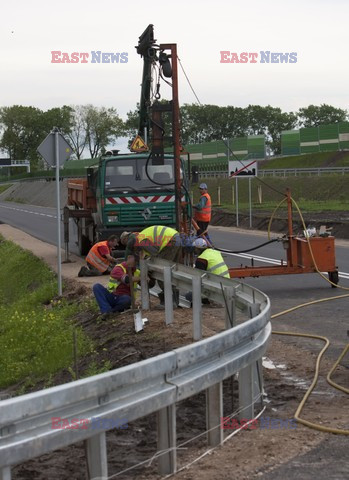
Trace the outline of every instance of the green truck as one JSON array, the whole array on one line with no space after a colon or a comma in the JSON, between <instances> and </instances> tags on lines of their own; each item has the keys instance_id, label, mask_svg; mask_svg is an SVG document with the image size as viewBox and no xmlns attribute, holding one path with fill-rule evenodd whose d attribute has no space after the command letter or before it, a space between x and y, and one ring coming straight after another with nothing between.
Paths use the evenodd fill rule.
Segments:
<instances>
[{"instance_id":1,"label":"green truck","mask_svg":"<svg viewBox=\"0 0 349 480\"><path fill-rule=\"evenodd\" d=\"M125 231L139 231L151 225L167 225L176 228L176 220L174 174L174 159L172 155L165 155L163 165L153 165L148 154L132 154L118 155L112 154L100 158L98 165L87 169L87 179L68 180L68 216L74 218L77 228L77 241L81 255L86 255L89 249L94 242L105 239L112 234L119 234ZM188 187L184 170L181 166L183 191L182 202L185 210L190 203L186 193Z\"/></svg>"},{"instance_id":2,"label":"green truck","mask_svg":"<svg viewBox=\"0 0 349 480\"><path fill-rule=\"evenodd\" d=\"M139 115L138 134L133 144L138 146L139 153L119 154L117 150L110 151L100 158L96 166L87 169L87 178L68 181L68 201L65 210L65 235L67 239L69 228L69 218L73 218L77 226L77 241L81 255L86 255L92 244L106 238L112 234L119 234L123 231L138 231L153 225L166 225L185 231L190 221L190 203L187 177L180 156L178 91L176 44L157 45L154 38L153 25L149 25L139 38L137 51L143 59L143 71ZM172 84L172 100L160 102L160 87L159 78L170 77ZM159 73L154 95L154 80L151 75L157 69ZM165 144L173 149L173 154L165 154ZM170 55L165 52L171 50Z\"/></svg>"}]
</instances>

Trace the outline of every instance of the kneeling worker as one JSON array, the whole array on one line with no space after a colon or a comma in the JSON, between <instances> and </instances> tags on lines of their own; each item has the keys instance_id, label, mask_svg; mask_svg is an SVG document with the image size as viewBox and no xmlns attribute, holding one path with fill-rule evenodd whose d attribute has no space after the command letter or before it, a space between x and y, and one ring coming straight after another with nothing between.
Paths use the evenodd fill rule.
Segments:
<instances>
[{"instance_id":1,"label":"kneeling worker","mask_svg":"<svg viewBox=\"0 0 349 480\"><path fill-rule=\"evenodd\" d=\"M195 268L211 273L228 278L230 278L229 271L227 266L220 252L209 247L204 239L198 238L194 240L192 245L194 248L194 254L197 255L195 264ZM188 301L192 302L192 292L188 292L185 297ZM205 303L209 303L207 298Z\"/></svg>"},{"instance_id":2,"label":"kneeling worker","mask_svg":"<svg viewBox=\"0 0 349 480\"><path fill-rule=\"evenodd\" d=\"M138 252L142 253L146 256L161 258L176 263L180 262L182 251L182 241L179 233L174 228L157 225L155 226L149 227L138 233L137 240L134 248L136 253ZM158 295L161 303L155 308L160 309L164 309L164 283L158 280L158 285L162 291ZM172 289L173 297L173 306L176 308L179 302L179 291L173 287Z\"/></svg>"},{"instance_id":3,"label":"kneeling worker","mask_svg":"<svg viewBox=\"0 0 349 480\"><path fill-rule=\"evenodd\" d=\"M87 266L82 266L78 274L79 277L88 276L98 276L110 273L113 267L117 260L111 255L111 251L119 244L117 235L111 235L106 241L102 241L97 243L93 245L88 254L86 258L86 262Z\"/></svg>"},{"instance_id":4,"label":"kneeling worker","mask_svg":"<svg viewBox=\"0 0 349 480\"><path fill-rule=\"evenodd\" d=\"M93 292L100 309L101 314L106 314L114 312L121 312L130 307L131 303L131 288L136 289L138 281L140 283L140 274L139 270L136 270L136 260L133 255L129 255L127 260L115 266L112 270L107 288L100 284L95 284L93 287ZM132 277L130 278L128 274L128 269L131 269Z\"/></svg>"}]
</instances>

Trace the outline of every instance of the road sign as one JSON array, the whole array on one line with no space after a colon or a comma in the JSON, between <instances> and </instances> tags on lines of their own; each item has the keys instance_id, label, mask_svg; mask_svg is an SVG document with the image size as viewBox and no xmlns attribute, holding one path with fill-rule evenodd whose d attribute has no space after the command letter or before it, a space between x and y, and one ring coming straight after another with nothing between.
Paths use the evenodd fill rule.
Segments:
<instances>
[{"instance_id":1,"label":"road sign","mask_svg":"<svg viewBox=\"0 0 349 480\"><path fill-rule=\"evenodd\" d=\"M142 138L138 135L137 135L133 141L131 145L130 150L134 152L144 152L149 150L148 146L146 144Z\"/></svg>"},{"instance_id":2,"label":"road sign","mask_svg":"<svg viewBox=\"0 0 349 480\"><path fill-rule=\"evenodd\" d=\"M237 161L233 160L235 161L229 161L229 176L231 177L235 176L244 177L256 177L258 172L257 164L257 160L245 160Z\"/></svg>"},{"instance_id":3,"label":"road sign","mask_svg":"<svg viewBox=\"0 0 349 480\"><path fill-rule=\"evenodd\" d=\"M37 149L38 153L42 156L49 165L54 166L56 165L55 154L55 132L51 132L43 141ZM62 134L58 132L58 153L59 165L61 165L72 155L72 150L70 146L62 135Z\"/></svg>"}]
</instances>

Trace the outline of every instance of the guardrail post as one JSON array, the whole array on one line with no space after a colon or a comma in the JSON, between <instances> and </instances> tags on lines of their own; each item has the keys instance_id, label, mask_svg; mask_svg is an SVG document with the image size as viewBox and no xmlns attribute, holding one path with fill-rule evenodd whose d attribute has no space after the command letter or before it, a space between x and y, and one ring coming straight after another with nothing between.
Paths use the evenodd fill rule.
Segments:
<instances>
[{"instance_id":1,"label":"guardrail post","mask_svg":"<svg viewBox=\"0 0 349 480\"><path fill-rule=\"evenodd\" d=\"M160 451L158 467L160 475L172 474L177 471L176 439L176 406L174 404L161 409L157 412L158 453ZM161 454L162 451L166 451L166 453Z\"/></svg>"},{"instance_id":2,"label":"guardrail post","mask_svg":"<svg viewBox=\"0 0 349 480\"><path fill-rule=\"evenodd\" d=\"M219 382L206 390L206 426L208 433L207 435L208 445L212 447L216 446L222 443L223 439L223 431L221 427L221 419L223 415L223 397L222 382Z\"/></svg>"},{"instance_id":3,"label":"guardrail post","mask_svg":"<svg viewBox=\"0 0 349 480\"><path fill-rule=\"evenodd\" d=\"M149 309L150 303L149 299L148 278L148 267L146 261L143 259L140 260L141 283L141 303L142 309L147 310Z\"/></svg>"},{"instance_id":4,"label":"guardrail post","mask_svg":"<svg viewBox=\"0 0 349 480\"><path fill-rule=\"evenodd\" d=\"M166 325L173 323L173 304L174 298L173 300L172 283L171 279L172 271L172 267L164 267L163 269L164 287L164 291L165 313L165 319Z\"/></svg>"},{"instance_id":5,"label":"guardrail post","mask_svg":"<svg viewBox=\"0 0 349 480\"><path fill-rule=\"evenodd\" d=\"M88 468L89 480L97 479L100 480L108 478L107 457L106 442L106 432L101 433L93 436L86 440L87 447L86 451L87 455L87 462Z\"/></svg>"},{"instance_id":6,"label":"guardrail post","mask_svg":"<svg viewBox=\"0 0 349 480\"><path fill-rule=\"evenodd\" d=\"M201 288L201 277L195 275L192 279L192 300L193 322L193 341L200 340L202 337L201 321L202 311Z\"/></svg>"},{"instance_id":7,"label":"guardrail post","mask_svg":"<svg viewBox=\"0 0 349 480\"><path fill-rule=\"evenodd\" d=\"M228 329L234 327L236 315L235 306L235 297L234 288L224 287L224 293L226 301L225 325L225 328Z\"/></svg>"},{"instance_id":8,"label":"guardrail post","mask_svg":"<svg viewBox=\"0 0 349 480\"><path fill-rule=\"evenodd\" d=\"M11 480L11 467L3 467L5 468L0 468L0 480Z\"/></svg>"},{"instance_id":9,"label":"guardrail post","mask_svg":"<svg viewBox=\"0 0 349 480\"><path fill-rule=\"evenodd\" d=\"M249 365L239 371L239 409L240 411L239 416L239 420L245 419L248 420L252 419L254 415L253 389L253 365Z\"/></svg>"}]
</instances>

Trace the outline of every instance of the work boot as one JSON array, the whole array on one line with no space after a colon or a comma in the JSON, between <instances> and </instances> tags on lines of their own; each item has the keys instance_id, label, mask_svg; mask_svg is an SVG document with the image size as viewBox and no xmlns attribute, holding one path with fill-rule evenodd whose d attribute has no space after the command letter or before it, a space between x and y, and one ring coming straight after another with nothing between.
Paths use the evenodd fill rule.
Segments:
<instances>
[{"instance_id":1,"label":"work boot","mask_svg":"<svg viewBox=\"0 0 349 480\"><path fill-rule=\"evenodd\" d=\"M81 277L88 276L89 270L86 266L82 266L79 272L78 273L78 277Z\"/></svg>"}]
</instances>

